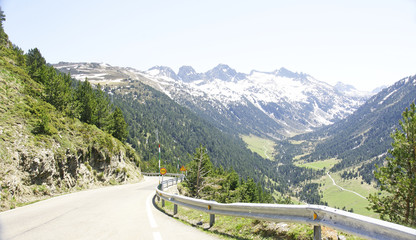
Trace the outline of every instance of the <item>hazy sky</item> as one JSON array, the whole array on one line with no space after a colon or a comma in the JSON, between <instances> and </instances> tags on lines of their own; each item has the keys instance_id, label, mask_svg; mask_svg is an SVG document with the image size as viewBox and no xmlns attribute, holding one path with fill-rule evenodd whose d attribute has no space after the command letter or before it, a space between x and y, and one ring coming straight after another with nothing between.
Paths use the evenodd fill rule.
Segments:
<instances>
[{"instance_id":1,"label":"hazy sky","mask_svg":"<svg viewBox=\"0 0 416 240\"><path fill-rule=\"evenodd\" d=\"M370 90L381 85L390 85L404 77L416 74L416 0L269 0L238 1L230 0L164 0L0 0L1 6L6 15L5 30L12 42L26 51L36 46L49 63L56 63L60 61L81 62L103 62L118 66L133 67L143 71L155 65L169 66L176 72L181 65L192 65L197 72L204 72L221 63L226 64L240 72L248 73L253 69L264 71L272 71L281 67L297 72L303 72L311 75L318 79L333 84L339 81L351 84L362 90Z\"/></svg>"}]
</instances>

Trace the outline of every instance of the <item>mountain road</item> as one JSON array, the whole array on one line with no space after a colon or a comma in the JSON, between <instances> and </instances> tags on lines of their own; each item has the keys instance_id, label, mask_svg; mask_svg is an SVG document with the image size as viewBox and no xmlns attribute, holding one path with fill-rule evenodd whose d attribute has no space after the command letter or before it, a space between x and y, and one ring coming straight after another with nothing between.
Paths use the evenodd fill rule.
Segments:
<instances>
[{"instance_id":1,"label":"mountain road","mask_svg":"<svg viewBox=\"0 0 416 240\"><path fill-rule=\"evenodd\" d=\"M158 177L145 177L144 181L134 184L115 186L83 191L56 197L29 205L0 213L0 240L51 239L141 239L145 240L180 239L196 239L203 240L218 239L195 228L184 224L166 215L155 208L152 201L155 193L155 188L159 182Z\"/></svg>"}]
</instances>

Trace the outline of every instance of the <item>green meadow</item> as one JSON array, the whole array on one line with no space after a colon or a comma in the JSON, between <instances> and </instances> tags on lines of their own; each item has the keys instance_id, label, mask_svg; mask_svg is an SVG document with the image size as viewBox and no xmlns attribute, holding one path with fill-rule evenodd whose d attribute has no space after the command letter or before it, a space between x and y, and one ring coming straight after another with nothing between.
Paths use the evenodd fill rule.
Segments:
<instances>
[{"instance_id":1,"label":"green meadow","mask_svg":"<svg viewBox=\"0 0 416 240\"><path fill-rule=\"evenodd\" d=\"M330 207L334 207L347 210L353 209L353 212L359 214L376 218L378 218L378 214L375 213L366 209L369 205L367 198L370 193L376 192L376 190L373 186L369 185L362 181L361 177L353 179L345 180L340 177L341 173L337 172L338 173L329 173L336 183L336 184L342 187L347 190L342 190L337 186L334 185L332 180L330 179L328 175L324 175L318 182L322 184L320 188L320 192L321 190L323 195L322 201L327 202ZM366 198L365 199L359 196L353 192L357 193Z\"/></svg>"},{"instance_id":2,"label":"green meadow","mask_svg":"<svg viewBox=\"0 0 416 240\"><path fill-rule=\"evenodd\" d=\"M275 144L272 140L255 136L253 135L243 135L242 138L244 142L248 145L248 147L251 151L256 153L263 157L263 158L273 160L275 152L274 153L274 148Z\"/></svg>"},{"instance_id":3,"label":"green meadow","mask_svg":"<svg viewBox=\"0 0 416 240\"><path fill-rule=\"evenodd\" d=\"M318 170L325 169L329 169L341 160L339 160L335 158L331 158L333 159L322 160L324 161L307 162L299 161L294 163L294 165L299 166L299 167L310 168Z\"/></svg>"},{"instance_id":4,"label":"green meadow","mask_svg":"<svg viewBox=\"0 0 416 240\"><path fill-rule=\"evenodd\" d=\"M319 192L323 195L322 201L327 202L328 206L341 209L350 210L352 209L354 213L368 216L378 218L378 214L375 213L366 209L369 205L367 198L369 194L377 191L375 187L364 182L361 177L346 180L341 178L341 172L329 173L338 186L334 185L330 177L326 174L317 180L313 181L320 184ZM295 163L296 166L320 170L324 169L328 170L341 160L333 158L325 160L313 162L305 162L299 161ZM346 190L342 190L340 187L344 188ZM353 192L360 194L361 196L354 193Z\"/></svg>"}]
</instances>

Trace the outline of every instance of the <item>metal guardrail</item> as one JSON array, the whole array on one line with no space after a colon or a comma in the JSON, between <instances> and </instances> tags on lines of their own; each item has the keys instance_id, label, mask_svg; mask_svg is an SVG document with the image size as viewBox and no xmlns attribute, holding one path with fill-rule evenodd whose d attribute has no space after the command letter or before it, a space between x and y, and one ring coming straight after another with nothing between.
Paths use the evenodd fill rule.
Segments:
<instances>
[{"instance_id":1,"label":"metal guardrail","mask_svg":"<svg viewBox=\"0 0 416 240\"><path fill-rule=\"evenodd\" d=\"M177 173L167 173L163 176L174 177L180 177L185 175L178 173ZM149 173L143 172L140 174L147 176L161 176L161 174L159 173Z\"/></svg>"},{"instance_id":2,"label":"metal guardrail","mask_svg":"<svg viewBox=\"0 0 416 240\"><path fill-rule=\"evenodd\" d=\"M184 179L185 175L181 174L173 173L167 173L163 176L171 177L175 177L160 182L160 186L157 187L161 189L167 188L170 186L176 185L176 184ZM147 176L157 176L161 177L162 175L159 173L142 173L142 175Z\"/></svg>"},{"instance_id":3,"label":"metal guardrail","mask_svg":"<svg viewBox=\"0 0 416 240\"><path fill-rule=\"evenodd\" d=\"M401 239L416 240L416 230L408 227L340 210L325 206L317 205L295 205L273 204L238 203L224 204L213 201L202 200L168 193L162 190L166 187L175 184L183 178L183 174L182 177L177 178L176 182L172 179L164 181L156 188L156 195L164 200L174 203L174 215L177 215L177 205L205 212L210 214L210 227L215 223L215 214L225 215L263 220L301 223L314 225L314 239L321 239L321 226L326 226L344 232L370 239L384 240ZM161 205L164 206L163 200Z\"/></svg>"}]
</instances>

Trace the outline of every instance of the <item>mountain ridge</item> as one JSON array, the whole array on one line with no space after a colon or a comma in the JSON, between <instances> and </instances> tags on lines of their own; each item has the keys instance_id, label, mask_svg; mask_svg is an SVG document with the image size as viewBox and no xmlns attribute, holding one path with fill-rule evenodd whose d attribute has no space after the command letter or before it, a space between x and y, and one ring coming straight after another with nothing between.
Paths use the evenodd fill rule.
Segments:
<instances>
[{"instance_id":1,"label":"mountain ridge","mask_svg":"<svg viewBox=\"0 0 416 240\"><path fill-rule=\"evenodd\" d=\"M196 112L209 111L211 116L215 114L215 109L224 116L211 117L217 119L224 118L221 124L228 121L227 127L237 123L242 128L258 135L268 136L274 138L280 138L304 132L310 131L314 128L330 124L352 113L369 96L368 94L346 95L328 84L320 81L305 73L295 73L283 68L270 72L264 72L252 70L250 74L242 74L232 69L227 65L221 64L204 74L200 73L200 80L174 82L174 79L165 74L162 68L159 72L154 68L150 71L145 72L146 77L162 83L163 91L168 92L171 97L180 103L184 104ZM265 125L258 131L248 127L255 117L253 106L263 113L256 117L263 119L269 118L273 121ZM192 99L191 104L189 100L185 103L184 99ZM239 112L229 110L239 108ZM217 74L207 74L213 72Z\"/></svg>"},{"instance_id":2,"label":"mountain ridge","mask_svg":"<svg viewBox=\"0 0 416 240\"><path fill-rule=\"evenodd\" d=\"M399 121L402 117L401 114L411 103L416 101L416 74L402 79L373 96L364 104L358 108L355 112L346 118L332 125L324 127L314 132L296 136L293 140L319 141L312 152L304 155L301 159L305 161L315 161L321 159L337 158L342 160L334 166L330 171L338 171L353 166L359 165L367 161L358 171L363 178L368 182L372 181L371 172L375 169L374 164L382 164L388 149L390 149L392 140L390 135L395 129L399 127Z\"/></svg>"},{"instance_id":3,"label":"mountain ridge","mask_svg":"<svg viewBox=\"0 0 416 240\"><path fill-rule=\"evenodd\" d=\"M268 72L253 70L248 74L240 73L225 64L220 64L204 73L198 73L190 66L181 67L177 75L171 68L164 66L155 66L146 71L140 71L130 68L113 67L109 69L106 64L70 63L59 63L54 66L62 71L68 72L77 79L82 80L86 77L94 83L116 85L115 81L121 81L131 79L137 79L161 91L180 104L187 107L216 125L223 131L233 131L242 134L252 134L279 139L310 131L317 127L330 124L344 118L355 110L368 98L369 94L346 95L328 84L320 81L305 73L296 73L284 68Z\"/></svg>"}]
</instances>

